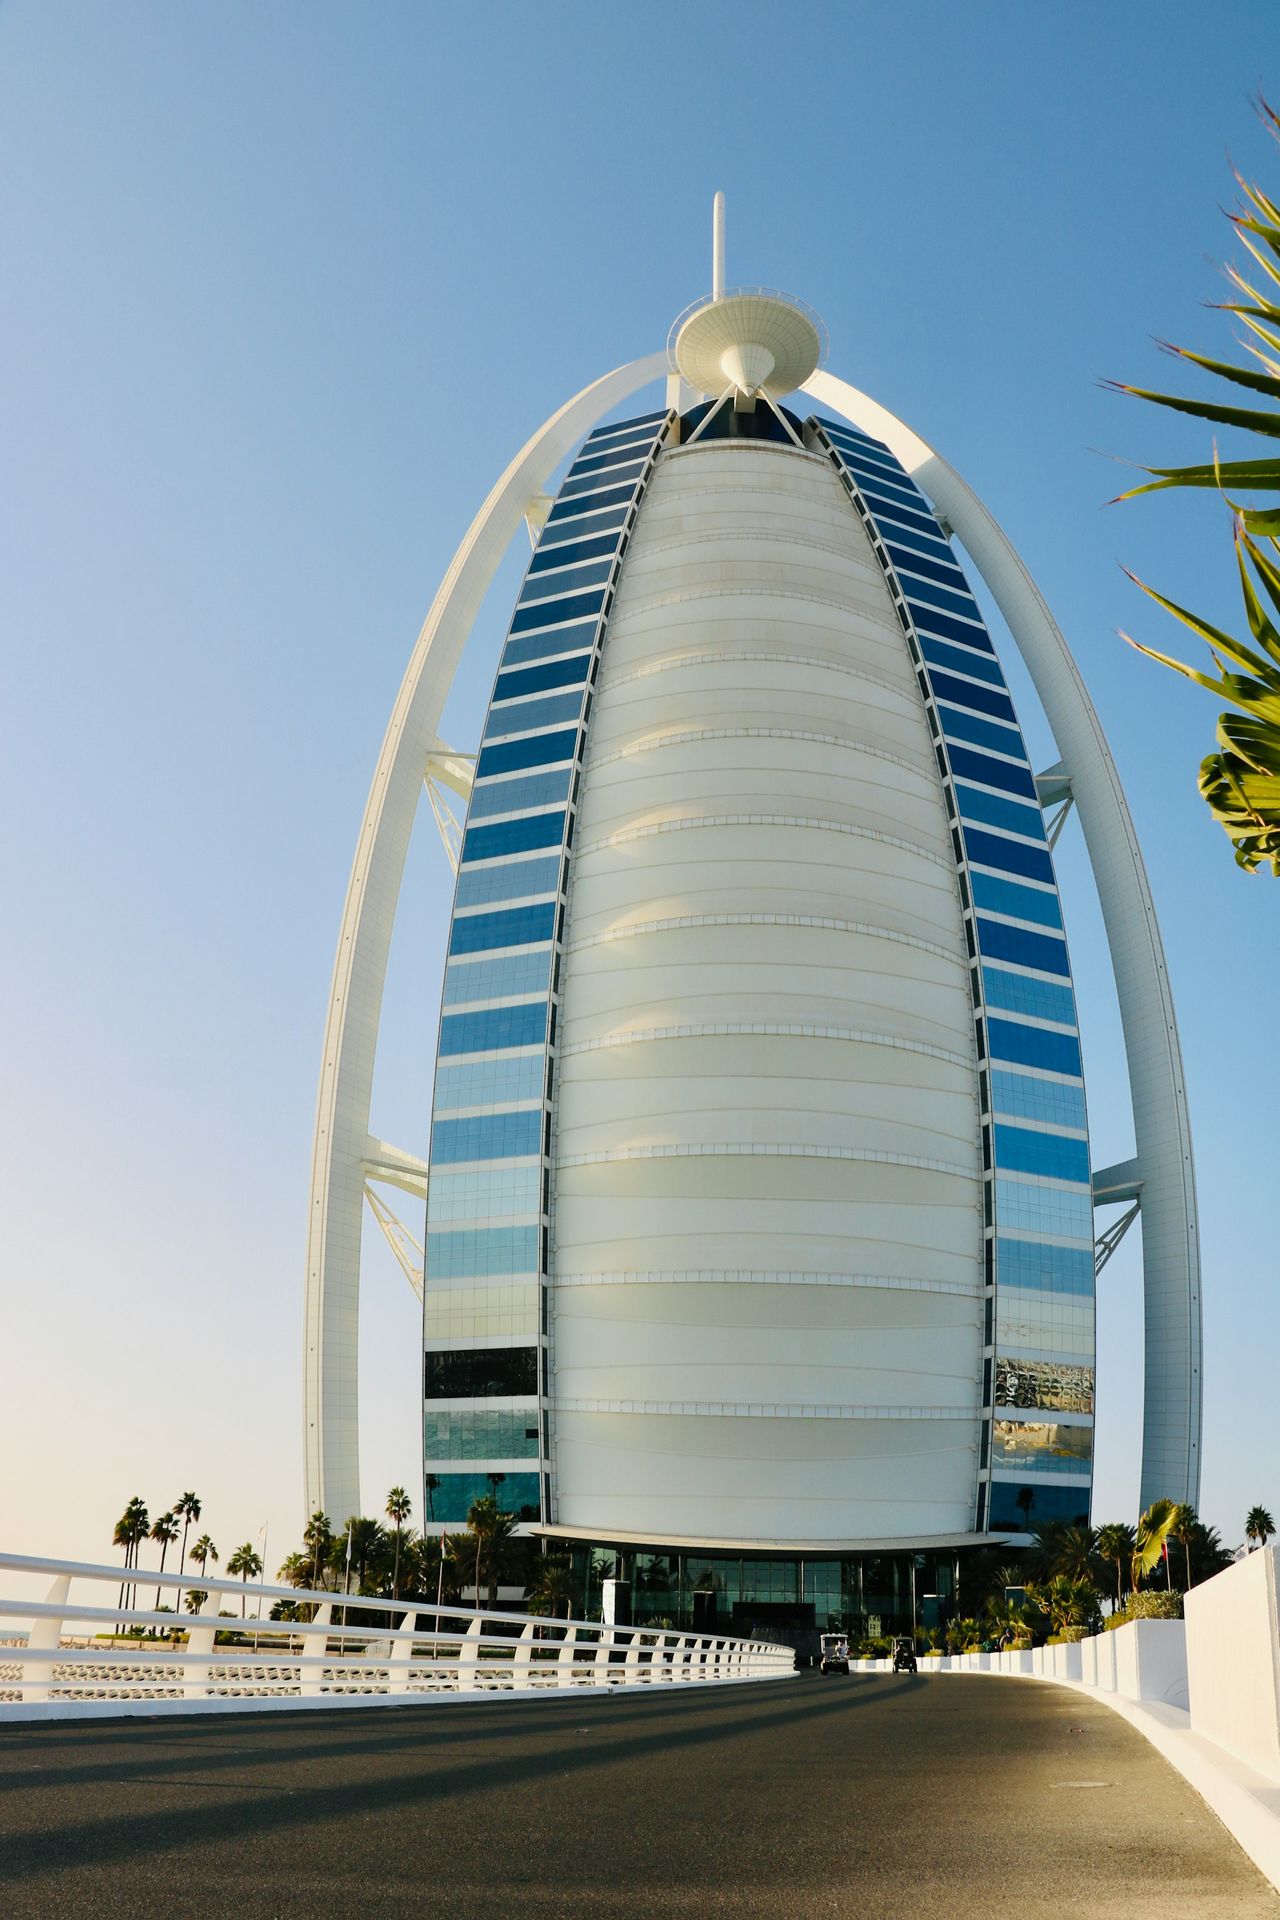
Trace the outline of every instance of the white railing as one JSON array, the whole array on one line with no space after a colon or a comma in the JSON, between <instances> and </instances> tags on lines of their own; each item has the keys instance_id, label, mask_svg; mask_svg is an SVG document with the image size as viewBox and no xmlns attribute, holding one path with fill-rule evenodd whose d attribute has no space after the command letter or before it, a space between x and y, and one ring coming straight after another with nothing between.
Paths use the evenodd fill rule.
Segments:
<instances>
[{"instance_id":1,"label":"white railing","mask_svg":"<svg viewBox=\"0 0 1280 1920\"><path fill-rule=\"evenodd\" d=\"M654 1627L621 1627L409 1599L388 1600L241 1582L223 1577L130 1570L129 1586L170 1592L177 1607L192 1589L208 1595L197 1614L158 1612L120 1604L122 1568L0 1553L0 1612L0 1719L47 1717L51 1712L155 1710L162 1702L239 1710L250 1704L369 1704L442 1696L737 1683L783 1678L795 1668L790 1647ZM46 1597L38 1601L15 1594L13 1575L53 1576ZM277 1600L315 1607L310 1621L260 1619ZM28 1629L6 1634L5 1621L30 1622ZM72 1599L72 1584L92 1597Z\"/></svg>"}]
</instances>

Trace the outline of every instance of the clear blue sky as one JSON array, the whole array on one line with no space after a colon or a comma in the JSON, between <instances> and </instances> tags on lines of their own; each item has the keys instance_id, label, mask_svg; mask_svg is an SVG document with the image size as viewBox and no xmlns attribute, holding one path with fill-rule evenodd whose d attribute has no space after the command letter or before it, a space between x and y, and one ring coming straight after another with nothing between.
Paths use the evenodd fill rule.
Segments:
<instances>
[{"instance_id":1,"label":"clear blue sky","mask_svg":"<svg viewBox=\"0 0 1280 1920\"><path fill-rule=\"evenodd\" d=\"M193 1485L223 1554L269 1521L272 1564L300 1523L302 1260L310 1136L323 1015L342 895L374 757L410 646L450 553L497 472L542 417L598 372L662 345L671 317L708 284L710 194L728 192L730 279L789 287L825 315L833 367L918 425L985 495L1038 577L1091 682L1144 839L1180 1008L1196 1131L1205 1249L1207 1428L1203 1511L1235 1544L1249 1503L1280 1503L1274 1205L1277 884L1240 875L1194 791L1216 708L1122 647L1119 625L1166 646L1178 637L1123 579L1119 559L1224 622L1237 619L1225 514L1211 503L1163 499L1104 509L1120 474L1102 455L1201 455L1206 432L1102 392L1099 377L1169 378L1151 337L1224 345L1215 262L1227 251L1228 154L1278 188L1280 163L1248 106L1259 81L1280 95L1275 5L840 4L446 5L39 5L0 6L0 340L4 369L0 600L4 648L3 1236L5 1387L0 1399L0 1537L7 1547L98 1557L134 1491L156 1510ZM407 1147L424 1143L448 881L428 820L413 853L388 995L374 1127ZM418 1473L417 1307L390 1257L374 1248L363 1316L365 1507ZM1141 1400L1139 1261L1132 1237L1102 1283L1098 1517L1132 1515ZM1117 1022L1078 828L1067 830L1060 859L1083 1007L1097 1164L1132 1150ZM458 745L473 742L503 620L494 592L446 720ZM1024 721L1046 761L1050 744L1023 690Z\"/></svg>"}]
</instances>

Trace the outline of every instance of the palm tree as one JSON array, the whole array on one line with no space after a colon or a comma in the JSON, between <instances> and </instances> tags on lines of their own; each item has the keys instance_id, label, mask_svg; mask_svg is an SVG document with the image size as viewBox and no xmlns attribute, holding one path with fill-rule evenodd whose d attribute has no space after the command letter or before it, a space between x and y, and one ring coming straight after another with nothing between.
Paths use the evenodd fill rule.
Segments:
<instances>
[{"instance_id":1,"label":"palm tree","mask_svg":"<svg viewBox=\"0 0 1280 1920\"><path fill-rule=\"evenodd\" d=\"M1201 761L1199 792L1233 843L1237 865L1251 873L1267 866L1280 878L1280 632L1259 591L1280 614L1280 518L1274 506L1244 507L1228 497L1227 489L1255 495L1280 493L1280 460L1275 447L1280 428L1279 297L1280 209L1262 190L1236 176L1246 201L1242 211L1229 215L1238 236L1264 276L1261 293L1233 266L1227 276L1243 300L1222 304L1263 344L1247 346L1258 366L1222 361L1171 346L1167 351L1217 378L1262 396L1265 404L1253 407L1194 400L1121 385L1119 390L1207 422L1244 429L1264 437L1258 457L1173 468L1145 468L1151 479L1121 497L1172 487L1210 488L1225 500L1233 512L1236 559L1253 646L1240 641L1138 581L1143 591L1208 644L1216 678L1143 645L1137 649L1229 702L1236 711L1220 714L1216 736L1219 750ZM1271 135L1280 138L1280 115L1260 99L1260 116Z\"/></svg>"},{"instance_id":2,"label":"palm tree","mask_svg":"<svg viewBox=\"0 0 1280 1920\"><path fill-rule=\"evenodd\" d=\"M578 1591L568 1557L547 1555L539 1560L535 1580L528 1593L528 1599L542 1607L552 1617L559 1617L562 1606L566 1618L570 1615Z\"/></svg>"},{"instance_id":3,"label":"palm tree","mask_svg":"<svg viewBox=\"0 0 1280 1920\"><path fill-rule=\"evenodd\" d=\"M1098 1531L1097 1540L1098 1552L1103 1560L1116 1566L1116 1609L1123 1606L1122 1575L1124 1567L1131 1564L1136 1548L1135 1530L1124 1523L1109 1523Z\"/></svg>"},{"instance_id":4,"label":"palm tree","mask_svg":"<svg viewBox=\"0 0 1280 1920\"><path fill-rule=\"evenodd\" d=\"M242 1593L242 1621L245 1617L245 1606L248 1577L258 1577L262 1570L262 1560L255 1550L251 1542L246 1542L231 1555L226 1563L228 1573L241 1576L246 1591Z\"/></svg>"},{"instance_id":5,"label":"palm tree","mask_svg":"<svg viewBox=\"0 0 1280 1920\"><path fill-rule=\"evenodd\" d=\"M1059 1576L1093 1585L1098 1571L1098 1535L1090 1525L1077 1523L1050 1522L1036 1531L1034 1551L1050 1576Z\"/></svg>"},{"instance_id":6,"label":"palm tree","mask_svg":"<svg viewBox=\"0 0 1280 1920\"><path fill-rule=\"evenodd\" d=\"M322 1572L333 1538L329 1519L323 1511L318 1510L311 1515L303 1535L304 1544L311 1550L312 1568L311 1584L314 1589L321 1585Z\"/></svg>"},{"instance_id":7,"label":"palm tree","mask_svg":"<svg viewBox=\"0 0 1280 1920\"><path fill-rule=\"evenodd\" d=\"M1175 1509L1174 1503L1167 1499L1158 1499L1140 1516L1136 1530L1135 1546L1131 1561L1131 1584L1136 1591L1145 1577L1166 1552L1170 1526Z\"/></svg>"},{"instance_id":8,"label":"palm tree","mask_svg":"<svg viewBox=\"0 0 1280 1920\"><path fill-rule=\"evenodd\" d=\"M198 1565L202 1576L206 1573L207 1563L211 1560L216 1564L219 1559L219 1553L210 1536L204 1532L191 1549L193 1565Z\"/></svg>"},{"instance_id":9,"label":"palm tree","mask_svg":"<svg viewBox=\"0 0 1280 1920\"><path fill-rule=\"evenodd\" d=\"M1184 1546L1186 1585L1184 1591L1189 1591L1192 1584L1191 1561L1191 1547L1195 1541L1199 1522L1194 1506L1184 1503L1176 1505L1170 1519L1169 1537Z\"/></svg>"},{"instance_id":10,"label":"palm tree","mask_svg":"<svg viewBox=\"0 0 1280 1920\"><path fill-rule=\"evenodd\" d=\"M171 1512L166 1512L157 1517L150 1529L150 1537L161 1544L161 1558L159 1571L163 1573L167 1547L177 1539L179 1531L175 1515ZM160 1606L161 1588L158 1584L156 1592L156 1611Z\"/></svg>"},{"instance_id":11,"label":"palm tree","mask_svg":"<svg viewBox=\"0 0 1280 1920\"><path fill-rule=\"evenodd\" d=\"M424 1486L428 1519L434 1523L434 1509L433 1500L434 1492L439 1489L442 1483L439 1476L430 1472L425 1475Z\"/></svg>"},{"instance_id":12,"label":"palm tree","mask_svg":"<svg viewBox=\"0 0 1280 1920\"><path fill-rule=\"evenodd\" d=\"M139 1496L134 1496L127 1505L113 1532L113 1543L125 1547L125 1570L136 1567L139 1543L148 1536L149 1514L145 1504ZM136 1585L131 1589L127 1579L122 1585L120 1602L122 1610L128 1609L136 1600Z\"/></svg>"},{"instance_id":13,"label":"palm tree","mask_svg":"<svg viewBox=\"0 0 1280 1920\"><path fill-rule=\"evenodd\" d=\"M513 1522L512 1516L501 1513L494 1494L488 1494L474 1501L468 1511L467 1526L474 1542L474 1569L475 1603L478 1610L481 1606L480 1595L481 1560L488 1548L491 1552L497 1538L505 1532L509 1534ZM508 1523L504 1531L504 1521Z\"/></svg>"},{"instance_id":14,"label":"palm tree","mask_svg":"<svg viewBox=\"0 0 1280 1920\"><path fill-rule=\"evenodd\" d=\"M411 1500L403 1487L395 1486L388 1493L385 1511L394 1523L394 1562L391 1597L394 1602L398 1594L403 1522L410 1516L412 1509Z\"/></svg>"},{"instance_id":15,"label":"palm tree","mask_svg":"<svg viewBox=\"0 0 1280 1920\"><path fill-rule=\"evenodd\" d=\"M200 1519L202 1508L201 1501L193 1491L186 1491L181 1494L173 1509L174 1514L182 1518L183 1524L179 1571L181 1575L184 1571L189 1526Z\"/></svg>"},{"instance_id":16,"label":"palm tree","mask_svg":"<svg viewBox=\"0 0 1280 1920\"><path fill-rule=\"evenodd\" d=\"M1250 1509L1246 1517L1245 1535L1250 1544L1250 1552L1255 1545L1264 1547L1268 1539L1276 1535L1276 1527L1274 1519L1268 1510L1261 1506L1256 1506Z\"/></svg>"},{"instance_id":17,"label":"palm tree","mask_svg":"<svg viewBox=\"0 0 1280 1920\"><path fill-rule=\"evenodd\" d=\"M185 1603L186 1610L193 1615L198 1614L201 1608L209 1598L208 1592L200 1589L191 1589L186 1592Z\"/></svg>"}]
</instances>

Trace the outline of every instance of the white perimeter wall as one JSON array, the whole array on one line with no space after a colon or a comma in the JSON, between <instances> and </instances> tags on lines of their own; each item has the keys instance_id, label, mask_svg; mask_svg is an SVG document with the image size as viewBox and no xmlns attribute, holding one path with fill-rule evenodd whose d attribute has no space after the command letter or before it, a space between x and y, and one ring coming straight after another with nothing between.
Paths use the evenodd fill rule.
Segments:
<instances>
[{"instance_id":1,"label":"white perimeter wall","mask_svg":"<svg viewBox=\"0 0 1280 1920\"><path fill-rule=\"evenodd\" d=\"M613 615L589 738L567 934L557 1113L553 1270L554 1448L559 1523L678 1537L849 1540L960 1532L972 1526L981 1366L980 1155L972 1017L954 861L930 738L902 633L864 533L831 468L818 457L760 443L695 444L663 458L645 500Z\"/></svg>"}]
</instances>

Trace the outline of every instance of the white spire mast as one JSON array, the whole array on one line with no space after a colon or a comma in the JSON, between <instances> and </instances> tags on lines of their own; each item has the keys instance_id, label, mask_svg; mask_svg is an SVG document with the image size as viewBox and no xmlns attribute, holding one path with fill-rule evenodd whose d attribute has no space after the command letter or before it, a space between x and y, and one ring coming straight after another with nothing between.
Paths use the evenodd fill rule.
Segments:
<instances>
[{"instance_id":1,"label":"white spire mast","mask_svg":"<svg viewBox=\"0 0 1280 1920\"><path fill-rule=\"evenodd\" d=\"M716 191L713 202L713 276L712 297L718 301L724 297L725 286L724 233L725 209L725 197L723 191Z\"/></svg>"}]
</instances>

